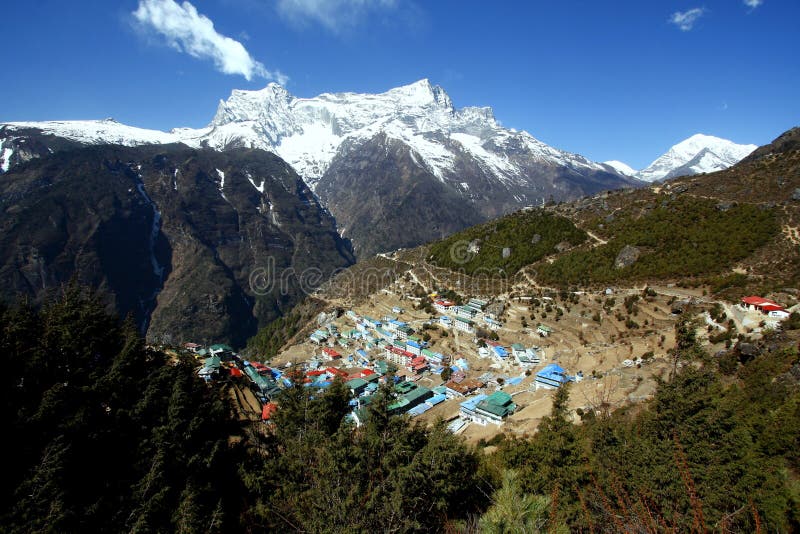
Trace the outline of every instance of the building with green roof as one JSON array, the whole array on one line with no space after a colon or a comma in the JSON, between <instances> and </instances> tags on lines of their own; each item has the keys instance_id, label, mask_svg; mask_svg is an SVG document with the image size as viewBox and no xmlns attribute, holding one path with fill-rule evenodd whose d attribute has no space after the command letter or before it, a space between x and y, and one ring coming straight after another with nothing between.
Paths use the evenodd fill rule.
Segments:
<instances>
[{"instance_id":1,"label":"building with green roof","mask_svg":"<svg viewBox=\"0 0 800 534\"><path fill-rule=\"evenodd\" d=\"M345 385L352 391L353 395L357 396L364 392L366 388L369 383L367 380L360 378L355 378L346 382Z\"/></svg>"},{"instance_id":2,"label":"building with green roof","mask_svg":"<svg viewBox=\"0 0 800 534\"><path fill-rule=\"evenodd\" d=\"M427 400L433 396L433 392L428 388L409 382L402 382L395 387L395 390L402 395L388 406L389 413L394 414L404 413ZM406 386L399 387L404 384Z\"/></svg>"},{"instance_id":3,"label":"building with green roof","mask_svg":"<svg viewBox=\"0 0 800 534\"><path fill-rule=\"evenodd\" d=\"M496 391L478 403L475 408L475 415L487 422L497 424L501 424L504 419L515 412L516 406L509 394L503 391Z\"/></svg>"}]
</instances>

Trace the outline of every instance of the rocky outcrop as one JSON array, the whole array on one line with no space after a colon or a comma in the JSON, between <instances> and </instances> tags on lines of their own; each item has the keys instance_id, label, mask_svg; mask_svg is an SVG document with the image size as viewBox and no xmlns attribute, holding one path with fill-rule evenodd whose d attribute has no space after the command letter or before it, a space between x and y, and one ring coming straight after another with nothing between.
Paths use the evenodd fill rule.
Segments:
<instances>
[{"instance_id":1,"label":"rocky outcrop","mask_svg":"<svg viewBox=\"0 0 800 534\"><path fill-rule=\"evenodd\" d=\"M631 266L637 261L641 254L641 250L637 247L631 245L627 245L621 249L616 258L614 263L615 269L623 269Z\"/></svg>"}]
</instances>

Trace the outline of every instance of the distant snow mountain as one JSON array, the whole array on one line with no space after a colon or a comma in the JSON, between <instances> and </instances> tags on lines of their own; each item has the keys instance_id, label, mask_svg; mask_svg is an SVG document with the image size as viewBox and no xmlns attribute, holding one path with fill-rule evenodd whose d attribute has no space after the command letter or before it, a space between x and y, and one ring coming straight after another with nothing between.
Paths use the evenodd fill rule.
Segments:
<instances>
[{"instance_id":1,"label":"distant snow mountain","mask_svg":"<svg viewBox=\"0 0 800 534\"><path fill-rule=\"evenodd\" d=\"M359 255L423 243L522 207L575 198L603 190L634 186L639 183L613 167L549 146L526 132L502 127L488 107L455 108L446 91L425 79L378 94L327 93L311 98L297 98L276 83L255 91L234 90L228 99L220 102L212 122L203 129L182 128L164 132L130 127L111 120L11 123L0 126L0 153L2 169L36 156L23 142L26 129L86 144L138 145L176 143L216 149L253 148L275 152L298 172L338 221L340 231L352 239Z\"/></svg>"},{"instance_id":2,"label":"distant snow mountain","mask_svg":"<svg viewBox=\"0 0 800 534\"><path fill-rule=\"evenodd\" d=\"M623 162L614 160L604 162L604 164L610 167L620 174L631 177L635 177L637 171L628 165Z\"/></svg>"},{"instance_id":3,"label":"distant snow mountain","mask_svg":"<svg viewBox=\"0 0 800 534\"><path fill-rule=\"evenodd\" d=\"M719 171L729 168L744 158L756 149L757 145L745 145L737 144L731 141L708 135L697 134L677 144L647 167L634 175L638 179L648 182L663 180L680 176Z\"/></svg>"}]
</instances>

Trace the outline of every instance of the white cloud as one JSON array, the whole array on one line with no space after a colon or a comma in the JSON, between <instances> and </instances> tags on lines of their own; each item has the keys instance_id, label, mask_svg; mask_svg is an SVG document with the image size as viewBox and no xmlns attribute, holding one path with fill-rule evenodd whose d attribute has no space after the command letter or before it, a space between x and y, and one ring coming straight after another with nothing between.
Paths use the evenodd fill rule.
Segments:
<instances>
[{"instance_id":1,"label":"white cloud","mask_svg":"<svg viewBox=\"0 0 800 534\"><path fill-rule=\"evenodd\" d=\"M694 8L683 12L676 12L671 15L669 22L676 25L681 31L688 31L692 30L694 25L701 16L704 15L706 10L703 8Z\"/></svg>"},{"instance_id":2,"label":"white cloud","mask_svg":"<svg viewBox=\"0 0 800 534\"><path fill-rule=\"evenodd\" d=\"M363 21L370 12L376 12L393 9L398 5L398 0L278 0L277 8L280 15L291 22L300 25L310 22L316 22L332 32L339 34L350 30Z\"/></svg>"},{"instance_id":3,"label":"white cloud","mask_svg":"<svg viewBox=\"0 0 800 534\"><path fill-rule=\"evenodd\" d=\"M763 4L763 0L744 0L744 4L749 7L749 8L754 9L758 7Z\"/></svg>"},{"instance_id":4,"label":"white cloud","mask_svg":"<svg viewBox=\"0 0 800 534\"><path fill-rule=\"evenodd\" d=\"M218 71L227 74L238 74L243 76L249 81L255 77L278 81L283 85L288 79L282 73L267 70L263 64L255 60L240 42L216 32L212 21L204 15L200 14L192 4L185 0L181 5L172 0L140 0L138 7L131 15L143 27L149 30L153 30L166 38L168 44L177 50L200 59L212 59Z\"/></svg>"}]
</instances>

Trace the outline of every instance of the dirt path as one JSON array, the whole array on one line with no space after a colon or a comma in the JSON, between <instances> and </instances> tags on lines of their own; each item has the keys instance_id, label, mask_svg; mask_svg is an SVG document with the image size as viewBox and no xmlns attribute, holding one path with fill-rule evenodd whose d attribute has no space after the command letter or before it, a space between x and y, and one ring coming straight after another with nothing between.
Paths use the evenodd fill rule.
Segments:
<instances>
[{"instance_id":1,"label":"dirt path","mask_svg":"<svg viewBox=\"0 0 800 534\"><path fill-rule=\"evenodd\" d=\"M795 245L800 245L800 229L797 227L793 227L789 225L783 225L782 232L786 235L787 239Z\"/></svg>"},{"instance_id":2,"label":"dirt path","mask_svg":"<svg viewBox=\"0 0 800 534\"><path fill-rule=\"evenodd\" d=\"M426 293L430 293L431 289L427 285L423 283L414 271L414 267L413 266L404 272L407 272L416 284L423 288ZM378 256L396 263L400 263L399 261L387 253L379 253ZM423 268L434 281L435 279L428 270L424 268L424 264L422 264Z\"/></svg>"},{"instance_id":3,"label":"dirt path","mask_svg":"<svg viewBox=\"0 0 800 534\"><path fill-rule=\"evenodd\" d=\"M609 242L608 241L601 238L592 232L588 231L589 230L584 230L590 237L596 241L592 246L595 247L607 244Z\"/></svg>"}]
</instances>

